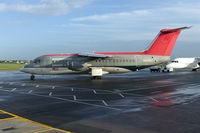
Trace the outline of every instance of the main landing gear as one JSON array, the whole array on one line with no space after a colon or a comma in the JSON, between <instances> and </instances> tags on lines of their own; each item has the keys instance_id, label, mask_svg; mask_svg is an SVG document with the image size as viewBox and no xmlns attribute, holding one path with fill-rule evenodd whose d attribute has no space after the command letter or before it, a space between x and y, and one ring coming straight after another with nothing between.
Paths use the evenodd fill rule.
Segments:
<instances>
[{"instance_id":1,"label":"main landing gear","mask_svg":"<svg viewBox=\"0 0 200 133\"><path fill-rule=\"evenodd\" d=\"M92 80L97 80L103 78L100 76L92 76Z\"/></svg>"},{"instance_id":2,"label":"main landing gear","mask_svg":"<svg viewBox=\"0 0 200 133\"><path fill-rule=\"evenodd\" d=\"M91 70L91 75L93 80L101 79L102 75L104 74L102 68L94 67L92 67Z\"/></svg>"},{"instance_id":3,"label":"main landing gear","mask_svg":"<svg viewBox=\"0 0 200 133\"><path fill-rule=\"evenodd\" d=\"M30 78L30 80L34 81L35 79L35 75L31 75Z\"/></svg>"}]
</instances>

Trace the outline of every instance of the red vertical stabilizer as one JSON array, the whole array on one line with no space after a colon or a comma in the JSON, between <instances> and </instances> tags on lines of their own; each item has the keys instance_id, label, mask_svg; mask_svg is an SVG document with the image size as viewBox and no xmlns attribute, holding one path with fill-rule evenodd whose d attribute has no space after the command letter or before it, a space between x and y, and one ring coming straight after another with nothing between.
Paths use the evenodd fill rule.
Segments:
<instances>
[{"instance_id":1,"label":"red vertical stabilizer","mask_svg":"<svg viewBox=\"0 0 200 133\"><path fill-rule=\"evenodd\" d=\"M170 56L171 53L173 49L177 39L181 31L181 30L186 29L191 27L181 27L183 28L171 29L164 29L160 31L160 32L148 49L145 51L144 52L145 54L152 55L169 56Z\"/></svg>"}]
</instances>

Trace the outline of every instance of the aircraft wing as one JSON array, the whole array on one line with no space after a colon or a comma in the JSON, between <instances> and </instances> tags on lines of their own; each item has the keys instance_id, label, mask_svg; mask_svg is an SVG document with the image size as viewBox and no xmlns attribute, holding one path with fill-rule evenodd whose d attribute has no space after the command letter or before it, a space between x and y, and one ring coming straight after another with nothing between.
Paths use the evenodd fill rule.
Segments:
<instances>
[{"instance_id":1,"label":"aircraft wing","mask_svg":"<svg viewBox=\"0 0 200 133\"><path fill-rule=\"evenodd\" d=\"M110 55L106 55L93 53L79 53L78 56L88 57L97 58L104 58L113 57Z\"/></svg>"}]
</instances>

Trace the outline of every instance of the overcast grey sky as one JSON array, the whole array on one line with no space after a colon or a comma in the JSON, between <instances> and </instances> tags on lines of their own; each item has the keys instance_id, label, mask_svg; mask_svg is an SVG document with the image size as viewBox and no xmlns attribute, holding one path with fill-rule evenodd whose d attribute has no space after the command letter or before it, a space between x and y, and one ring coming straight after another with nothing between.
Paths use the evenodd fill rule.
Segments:
<instances>
[{"instance_id":1,"label":"overcast grey sky","mask_svg":"<svg viewBox=\"0 0 200 133\"><path fill-rule=\"evenodd\" d=\"M0 59L31 59L44 54L84 52L119 52L123 51L133 52L140 51L146 48L162 28L173 28L185 26L193 26L191 29L183 31L178 40L172 55L174 57L185 57L200 56L199 52L200 46L200 1L194 0L166 0L168 1L153 0L149 1L145 0L28 0L0 0L0 52Z\"/></svg>"}]
</instances>

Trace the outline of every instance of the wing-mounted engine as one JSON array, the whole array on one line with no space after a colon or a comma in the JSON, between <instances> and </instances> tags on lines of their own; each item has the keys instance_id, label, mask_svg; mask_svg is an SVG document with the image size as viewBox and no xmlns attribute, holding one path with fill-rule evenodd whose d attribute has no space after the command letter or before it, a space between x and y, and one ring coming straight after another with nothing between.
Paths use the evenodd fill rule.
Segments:
<instances>
[{"instance_id":1,"label":"wing-mounted engine","mask_svg":"<svg viewBox=\"0 0 200 133\"><path fill-rule=\"evenodd\" d=\"M68 67L70 70L77 71L87 71L89 68L87 64L88 63L76 61L69 61L69 63Z\"/></svg>"},{"instance_id":2,"label":"wing-mounted engine","mask_svg":"<svg viewBox=\"0 0 200 133\"><path fill-rule=\"evenodd\" d=\"M77 56L73 56L67 59L67 65L65 65L69 68L68 69L75 71L85 71L89 70L89 64L87 62L90 60L88 58L84 57Z\"/></svg>"},{"instance_id":3,"label":"wing-mounted engine","mask_svg":"<svg viewBox=\"0 0 200 133\"><path fill-rule=\"evenodd\" d=\"M90 69L91 65L89 63L90 61L101 58L107 58L112 56L107 55L92 53L80 53L74 56L69 57L67 60L68 60L67 63L68 61L67 66L68 68L74 71L86 71Z\"/></svg>"}]
</instances>

